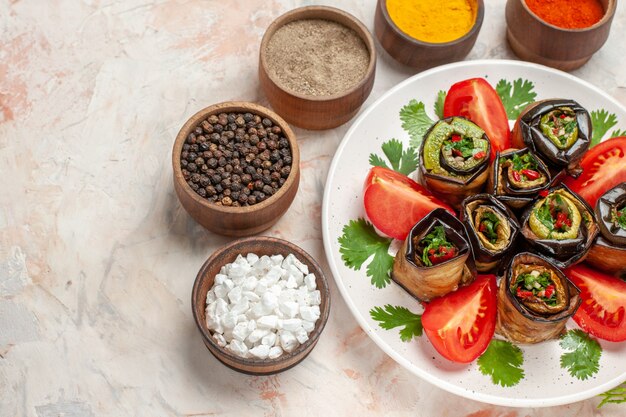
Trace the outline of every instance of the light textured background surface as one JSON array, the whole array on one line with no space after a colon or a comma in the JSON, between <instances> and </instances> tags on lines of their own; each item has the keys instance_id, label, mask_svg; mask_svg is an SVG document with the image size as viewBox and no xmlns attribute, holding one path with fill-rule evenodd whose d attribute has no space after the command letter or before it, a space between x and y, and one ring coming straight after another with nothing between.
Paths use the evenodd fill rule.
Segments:
<instances>
[{"instance_id":1,"label":"light textured background surface","mask_svg":"<svg viewBox=\"0 0 626 417\"><path fill-rule=\"evenodd\" d=\"M191 114L209 104L230 99L265 102L256 78L258 46L266 26L282 12L313 2L289 0L157 1L0 0L0 416L107 416L390 415L498 417L534 416L624 416L626 406L607 406L597 411L598 398L552 409L509 409L481 404L446 393L400 368L371 342L359 328L334 287L332 315L316 349L306 361L286 374L270 377L250 377L234 373L217 362L204 347L192 319L189 301L193 279L201 264L214 249L230 240L204 231L182 209L173 192L170 163L171 144L179 128ZM348 126L321 133L296 129L301 147L303 172L300 190L289 212L266 234L286 238L304 247L326 267L321 241L320 208L326 174L334 152ZM625 4L620 2L609 41L576 75L607 91L626 106ZM505 42L504 0L488 0L484 26L469 58L515 58ZM376 81L369 103L413 72L394 64L381 50ZM372 29L375 0L345 0L329 3L353 13Z\"/></svg>"}]
</instances>

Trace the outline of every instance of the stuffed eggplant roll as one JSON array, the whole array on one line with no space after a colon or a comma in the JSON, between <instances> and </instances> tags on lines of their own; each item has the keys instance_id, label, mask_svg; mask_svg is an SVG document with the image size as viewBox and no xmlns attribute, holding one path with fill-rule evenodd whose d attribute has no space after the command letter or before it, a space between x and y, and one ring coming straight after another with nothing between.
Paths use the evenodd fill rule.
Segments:
<instances>
[{"instance_id":1,"label":"stuffed eggplant roll","mask_svg":"<svg viewBox=\"0 0 626 417\"><path fill-rule=\"evenodd\" d=\"M549 187L552 179L549 169L538 156L531 152L528 148L518 150L512 149L498 152L496 158L492 163L487 190L508 206L514 209L520 209L532 202L537 196L539 192Z\"/></svg>"},{"instance_id":2,"label":"stuffed eggplant roll","mask_svg":"<svg viewBox=\"0 0 626 417\"><path fill-rule=\"evenodd\" d=\"M597 201L595 210L596 218L600 230L600 234L594 244L589 251L586 261L593 266L608 273L622 275L626 274L626 183L621 183L604 194Z\"/></svg>"},{"instance_id":3,"label":"stuffed eggplant roll","mask_svg":"<svg viewBox=\"0 0 626 417\"><path fill-rule=\"evenodd\" d=\"M479 272L487 272L495 270L502 260L506 259L512 249L518 235L519 225L515 216L508 207L489 194L479 194L464 200L461 212L461 218L466 228L469 240L472 246L476 267Z\"/></svg>"},{"instance_id":4,"label":"stuffed eggplant roll","mask_svg":"<svg viewBox=\"0 0 626 417\"><path fill-rule=\"evenodd\" d=\"M395 257L391 275L392 279L406 290L411 295L422 301L428 301L436 297L445 295L474 280L476 273L472 252L463 224L455 217L444 209L435 209L414 226Z\"/></svg>"},{"instance_id":5,"label":"stuffed eggplant roll","mask_svg":"<svg viewBox=\"0 0 626 417\"><path fill-rule=\"evenodd\" d=\"M592 134L592 125L589 113L579 104L573 100L557 99L535 102L525 109L518 119L513 130L513 145L517 148L527 147L538 155L556 171L565 168L570 176L578 177L582 171L580 161L589 147Z\"/></svg>"},{"instance_id":6,"label":"stuffed eggplant roll","mask_svg":"<svg viewBox=\"0 0 626 417\"><path fill-rule=\"evenodd\" d=\"M433 125L425 135L420 151L420 180L434 195L451 205L458 210L464 199L481 191L488 177L488 168L491 149L491 145L484 131L474 123L462 117L451 117L439 121Z\"/></svg>"},{"instance_id":7,"label":"stuffed eggplant roll","mask_svg":"<svg viewBox=\"0 0 626 417\"><path fill-rule=\"evenodd\" d=\"M526 210L522 217L522 233L528 243L539 252L546 256L560 268L565 268L583 260L597 235L598 229L593 212L586 202L564 185L559 186L543 191L540 199Z\"/></svg>"},{"instance_id":8,"label":"stuffed eggplant roll","mask_svg":"<svg viewBox=\"0 0 626 417\"><path fill-rule=\"evenodd\" d=\"M559 269L545 258L539 255L524 252L515 256L500 281L497 301L498 309L496 328L496 332L513 342L531 344L559 337L564 332L567 319L575 313L581 301L579 295L580 291Z\"/></svg>"}]
</instances>

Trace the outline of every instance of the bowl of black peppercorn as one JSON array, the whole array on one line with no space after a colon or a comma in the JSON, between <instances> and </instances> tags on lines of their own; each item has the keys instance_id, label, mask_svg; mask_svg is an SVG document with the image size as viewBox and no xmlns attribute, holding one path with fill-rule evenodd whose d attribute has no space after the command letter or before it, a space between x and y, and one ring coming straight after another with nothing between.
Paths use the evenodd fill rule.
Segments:
<instances>
[{"instance_id":1,"label":"bowl of black peppercorn","mask_svg":"<svg viewBox=\"0 0 626 417\"><path fill-rule=\"evenodd\" d=\"M278 115L265 107L250 102L225 102L204 108L191 117L180 130L173 145L172 160L175 191L182 205L192 218L208 230L218 234L230 236L247 236L259 233L271 227L289 208L298 190L300 177L299 160L299 151L295 135L287 123Z\"/></svg>"}]
</instances>

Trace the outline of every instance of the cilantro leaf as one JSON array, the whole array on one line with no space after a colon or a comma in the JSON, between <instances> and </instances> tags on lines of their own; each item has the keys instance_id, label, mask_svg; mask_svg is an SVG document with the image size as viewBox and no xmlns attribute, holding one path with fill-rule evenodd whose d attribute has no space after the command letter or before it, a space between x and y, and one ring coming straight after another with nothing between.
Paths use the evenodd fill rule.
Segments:
<instances>
[{"instance_id":1,"label":"cilantro leaf","mask_svg":"<svg viewBox=\"0 0 626 417\"><path fill-rule=\"evenodd\" d=\"M590 145L592 147L600 143L605 134L613 127L617 124L617 117L615 114L611 113L604 109L599 110L595 110L591 112L592 130L593 132Z\"/></svg>"},{"instance_id":2,"label":"cilantro leaf","mask_svg":"<svg viewBox=\"0 0 626 417\"><path fill-rule=\"evenodd\" d=\"M483 354L479 357L478 362L479 370L485 375L490 375L493 383L506 387L510 387L518 384L520 380L524 378L524 371L522 367L523 361L523 354L520 348L507 341L495 339L493 339Z\"/></svg>"},{"instance_id":3,"label":"cilantro leaf","mask_svg":"<svg viewBox=\"0 0 626 417\"><path fill-rule=\"evenodd\" d=\"M507 113L508 119L517 119L525 107L535 101L537 95L534 91L534 85L531 81L520 78L513 81L513 85L508 80L502 79L496 84L496 91L500 97Z\"/></svg>"},{"instance_id":4,"label":"cilantro leaf","mask_svg":"<svg viewBox=\"0 0 626 417\"><path fill-rule=\"evenodd\" d=\"M435 114L436 114L439 119L443 119L444 117L444 107L445 99L447 95L447 91L441 90L437 93L437 99L434 105Z\"/></svg>"},{"instance_id":5,"label":"cilantro leaf","mask_svg":"<svg viewBox=\"0 0 626 417\"><path fill-rule=\"evenodd\" d=\"M617 130L612 131L610 135L611 138L617 137L626 136L626 129L615 129Z\"/></svg>"},{"instance_id":6,"label":"cilantro leaf","mask_svg":"<svg viewBox=\"0 0 626 417\"><path fill-rule=\"evenodd\" d=\"M398 306L393 306L388 304L383 307L385 308L377 307L370 310L370 315L372 319L379 322L379 326L384 329L389 330L397 327L404 326L400 331L400 337L403 342L408 342L414 337L421 336L423 331L421 320L421 315L416 314L404 307Z\"/></svg>"},{"instance_id":7,"label":"cilantro leaf","mask_svg":"<svg viewBox=\"0 0 626 417\"><path fill-rule=\"evenodd\" d=\"M584 380L598 372L599 368L599 361L602 350L598 342L583 331L578 329L568 331L561 339L560 345L564 350L572 351L561 355L560 363L562 368L566 368L571 375L581 380Z\"/></svg>"},{"instance_id":8,"label":"cilantro leaf","mask_svg":"<svg viewBox=\"0 0 626 417\"><path fill-rule=\"evenodd\" d=\"M360 218L357 220L351 220L343 229L343 234L338 240L343 260L346 266L355 270L360 270L363 264L371 257L373 257L366 270L367 276L371 277L372 284L379 288L384 288L390 281L389 273L393 264L393 257L387 253L392 240L388 238L384 238L376 234L374 227L364 219Z\"/></svg>"},{"instance_id":9,"label":"cilantro leaf","mask_svg":"<svg viewBox=\"0 0 626 417\"><path fill-rule=\"evenodd\" d=\"M425 107L423 102L417 102L414 98L400 110L400 118L402 122L402 128L408 132L410 137L410 145L417 150L422 140L424 135L435 122L425 113Z\"/></svg>"},{"instance_id":10,"label":"cilantro leaf","mask_svg":"<svg viewBox=\"0 0 626 417\"><path fill-rule=\"evenodd\" d=\"M604 393L599 395L604 399L599 403L598 408L599 408L608 403L626 403L626 382L625 382L615 388Z\"/></svg>"},{"instance_id":11,"label":"cilantro leaf","mask_svg":"<svg viewBox=\"0 0 626 417\"><path fill-rule=\"evenodd\" d=\"M417 167L418 163L418 157L417 153L413 147L409 147L405 150L403 150L403 146L401 142L396 139L392 139L384 143L380 146L391 165L391 169L402 174L407 175L414 171ZM389 168L386 162L382 158L377 155L372 153L369 157L369 161L372 166L379 166Z\"/></svg>"}]
</instances>

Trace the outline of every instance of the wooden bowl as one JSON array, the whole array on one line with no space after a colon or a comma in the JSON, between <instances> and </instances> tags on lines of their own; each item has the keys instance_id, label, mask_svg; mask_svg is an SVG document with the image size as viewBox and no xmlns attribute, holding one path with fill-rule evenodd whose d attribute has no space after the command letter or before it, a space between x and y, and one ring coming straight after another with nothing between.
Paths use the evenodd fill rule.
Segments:
<instances>
[{"instance_id":1,"label":"wooden bowl","mask_svg":"<svg viewBox=\"0 0 626 417\"><path fill-rule=\"evenodd\" d=\"M299 247L287 241L275 238L262 236L253 238L241 239L231 243L214 252L207 260L198 272L193 288L191 301L194 318L205 344L208 349L217 359L230 368L243 373L255 375L265 375L278 373L289 369L305 359L315 346L328 319L330 308L330 292L328 283L321 268L309 254ZM292 353L286 353L275 359L266 359L242 358L219 346L215 342L206 324L206 297L209 290L213 285L215 276L225 264L233 262L239 254L245 255L249 253L254 253L260 256L265 255L269 256L279 254L286 256L291 253L308 266L310 272L316 275L317 288L321 293L320 317L317 321L313 330L309 335L309 340L298 346Z\"/></svg>"},{"instance_id":2,"label":"wooden bowl","mask_svg":"<svg viewBox=\"0 0 626 417\"><path fill-rule=\"evenodd\" d=\"M175 191L181 203L185 209L197 222L210 231L223 235L234 236L246 236L258 233L269 228L284 214L291 204L298 190L300 178L299 155L299 150L295 135L289 126L282 118L272 111L262 106L247 102L225 102L204 108L191 117L183 126L177 136L173 147L172 158ZM282 187L273 195L265 200L252 206L238 207L232 207L216 205L201 197L189 186L183 177L180 165L180 158L183 145L188 135L206 118L210 115L230 112L248 112L268 118L281 128L291 147L292 159L291 171Z\"/></svg>"},{"instance_id":3,"label":"wooden bowl","mask_svg":"<svg viewBox=\"0 0 626 417\"><path fill-rule=\"evenodd\" d=\"M433 43L421 41L411 37L402 31L392 20L388 12L386 0L378 0L375 13L375 34L380 43L390 56L400 63L420 70L464 59L475 44L476 40L484 19L484 5L483 0L475 0L471 1L476 9L476 18L473 26L465 35L453 41L442 43Z\"/></svg>"},{"instance_id":4,"label":"wooden bowl","mask_svg":"<svg viewBox=\"0 0 626 417\"><path fill-rule=\"evenodd\" d=\"M342 125L354 117L371 92L374 83L376 63L376 52L373 38L365 26L356 18L348 13L332 7L318 6L307 6L292 10L280 16L269 26L264 35L261 44L259 58L259 77L261 86L273 109L291 124L307 129L316 130L330 129ZM268 70L266 51L270 40L276 31L287 23L304 19L321 19L333 21L345 26L355 31L365 43L370 55L370 59L366 74L360 82L350 89L333 95L325 96L318 96L304 95L290 90L280 85L279 80L273 79Z\"/></svg>"},{"instance_id":5,"label":"wooden bowl","mask_svg":"<svg viewBox=\"0 0 626 417\"><path fill-rule=\"evenodd\" d=\"M566 29L555 26L542 20L529 9L524 0L508 0L506 7L507 34L508 42L513 50L521 59L538 63L567 71L578 68L587 62L596 51L600 49L607 39L616 8L617 0L600 0L605 10L605 16L594 25L583 29Z\"/></svg>"}]
</instances>

